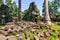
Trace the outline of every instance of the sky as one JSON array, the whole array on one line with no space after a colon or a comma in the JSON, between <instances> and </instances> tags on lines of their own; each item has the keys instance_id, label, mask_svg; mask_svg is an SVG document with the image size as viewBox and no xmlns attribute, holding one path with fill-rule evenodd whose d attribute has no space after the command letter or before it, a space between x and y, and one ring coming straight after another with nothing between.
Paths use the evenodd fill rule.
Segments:
<instances>
[{"instance_id":1,"label":"sky","mask_svg":"<svg viewBox=\"0 0 60 40\"><path fill-rule=\"evenodd\" d=\"M22 2L21 6L22 4L22 11L23 11L29 8L29 6L31 2L35 2L37 6L37 7L39 10L41 15L42 15L42 11L43 7L42 8L44 0L22 0L21 4ZM12 0L15 1L18 6L18 0ZM54 0L50 0L48 1L52 1Z\"/></svg>"}]
</instances>

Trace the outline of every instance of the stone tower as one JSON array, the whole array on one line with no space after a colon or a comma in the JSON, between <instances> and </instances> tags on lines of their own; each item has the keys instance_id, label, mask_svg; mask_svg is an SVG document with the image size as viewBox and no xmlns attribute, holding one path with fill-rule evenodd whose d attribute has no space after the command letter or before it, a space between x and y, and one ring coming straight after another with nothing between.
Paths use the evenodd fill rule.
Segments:
<instances>
[{"instance_id":1,"label":"stone tower","mask_svg":"<svg viewBox=\"0 0 60 40\"><path fill-rule=\"evenodd\" d=\"M25 21L30 21L35 22L39 20L39 18L40 14L38 9L35 3L36 2L32 2L31 4L30 2L30 5L28 9L28 11L23 18Z\"/></svg>"}]
</instances>

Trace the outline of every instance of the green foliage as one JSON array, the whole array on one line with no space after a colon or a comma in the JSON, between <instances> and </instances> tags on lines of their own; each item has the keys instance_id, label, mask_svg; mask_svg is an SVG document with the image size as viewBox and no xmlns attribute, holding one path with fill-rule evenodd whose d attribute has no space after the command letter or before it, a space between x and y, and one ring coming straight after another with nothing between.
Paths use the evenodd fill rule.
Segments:
<instances>
[{"instance_id":1,"label":"green foliage","mask_svg":"<svg viewBox=\"0 0 60 40\"><path fill-rule=\"evenodd\" d=\"M55 15L59 12L58 9L60 8L59 4L60 6L60 1L58 0L53 0L55 1L51 2L53 10L53 14Z\"/></svg>"},{"instance_id":2,"label":"green foliage","mask_svg":"<svg viewBox=\"0 0 60 40\"><path fill-rule=\"evenodd\" d=\"M37 34L37 32L34 32L33 35L36 36Z\"/></svg>"},{"instance_id":3,"label":"green foliage","mask_svg":"<svg viewBox=\"0 0 60 40\"><path fill-rule=\"evenodd\" d=\"M30 40L34 40L34 37L31 37Z\"/></svg>"},{"instance_id":4,"label":"green foliage","mask_svg":"<svg viewBox=\"0 0 60 40\"><path fill-rule=\"evenodd\" d=\"M3 3L3 0L0 0L0 7Z\"/></svg>"},{"instance_id":5,"label":"green foliage","mask_svg":"<svg viewBox=\"0 0 60 40\"><path fill-rule=\"evenodd\" d=\"M56 36L54 37L59 38L60 36L58 36L60 33L60 26L54 23L53 22L52 27L55 31Z\"/></svg>"},{"instance_id":6,"label":"green foliage","mask_svg":"<svg viewBox=\"0 0 60 40\"><path fill-rule=\"evenodd\" d=\"M12 34L16 36L17 34L18 36L18 32L13 32Z\"/></svg>"},{"instance_id":7,"label":"green foliage","mask_svg":"<svg viewBox=\"0 0 60 40\"><path fill-rule=\"evenodd\" d=\"M25 30L24 33L26 34L30 34L32 33L28 30Z\"/></svg>"},{"instance_id":8,"label":"green foliage","mask_svg":"<svg viewBox=\"0 0 60 40\"><path fill-rule=\"evenodd\" d=\"M22 13L22 17L26 16L25 15L28 11L28 9L24 10Z\"/></svg>"},{"instance_id":9,"label":"green foliage","mask_svg":"<svg viewBox=\"0 0 60 40\"><path fill-rule=\"evenodd\" d=\"M13 5L12 8L13 8L12 12L12 16L16 16L17 18L18 12L18 8L15 2L13 2L12 5Z\"/></svg>"},{"instance_id":10,"label":"green foliage","mask_svg":"<svg viewBox=\"0 0 60 40\"><path fill-rule=\"evenodd\" d=\"M23 40L28 40L25 38L23 38Z\"/></svg>"},{"instance_id":11,"label":"green foliage","mask_svg":"<svg viewBox=\"0 0 60 40\"><path fill-rule=\"evenodd\" d=\"M60 14L59 10L56 15L59 16Z\"/></svg>"},{"instance_id":12,"label":"green foliage","mask_svg":"<svg viewBox=\"0 0 60 40\"><path fill-rule=\"evenodd\" d=\"M51 36L47 39L50 40L57 40L53 37L55 36Z\"/></svg>"},{"instance_id":13,"label":"green foliage","mask_svg":"<svg viewBox=\"0 0 60 40\"><path fill-rule=\"evenodd\" d=\"M57 31L55 31L56 35L59 35L59 31L55 30Z\"/></svg>"},{"instance_id":14,"label":"green foliage","mask_svg":"<svg viewBox=\"0 0 60 40\"><path fill-rule=\"evenodd\" d=\"M12 18L10 14L9 7L7 5L3 4L0 6L0 23L1 25L2 23L2 19L4 19L4 23L3 24L6 24L7 22L11 22L12 20ZM4 18L3 16L4 14ZM4 10L4 11L3 12L3 10Z\"/></svg>"},{"instance_id":15,"label":"green foliage","mask_svg":"<svg viewBox=\"0 0 60 40\"><path fill-rule=\"evenodd\" d=\"M13 0L5 0L5 3L6 5L10 8L7 8L5 12L8 14L9 12L11 15L16 17L18 14L18 8L16 3L14 2L11 1ZM4 0L1 0L0 1L0 7L3 3L4 4L4 2L3 2ZM0 12L2 12L1 9ZM9 9L9 10L8 11L8 9ZM8 15L8 16L9 16L10 15ZM1 19L1 18L0 17L0 19Z\"/></svg>"},{"instance_id":16,"label":"green foliage","mask_svg":"<svg viewBox=\"0 0 60 40\"><path fill-rule=\"evenodd\" d=\"M60 13L58 13L59 11L58 10L60 7L60 0L55 0L51 2L49 0L48 2L48 6L49 12L51 15L49 16L56 15L60 15ZM44 11L44 2L43 4L43 13ZM45 15L44 13L43 16Z\"/></svg>"},{"instance_id":17,"label":"green foliage","mask_svg":"<svg viewBox=\"0 0 60 40\"><path fill-rule=\"evenodd\" d=\"M53 22L52 27L54 30L60 30L60 26L54 23Z\"/></svg>"},{"instance_id":18,"label":"green foliage","mask_svg":"<svg viewBox=\"0 0 60 40\"><path fill-rule=\"evenodd\" d=\"M9 6L9 10L11 15L16 17L18 14L18 8L16 2L12 2L12 0L6 0L5 3Z\"/></svg>"},{"instance_id":19,"label":"green foliage","mask_svg":"<svg viewBox=\"0 0 60 40\"><path fill-rule=\"evenodd\" d=\"M5 2L7 5L11 4L12 0L5 0Z\"/></svg>"}]
</instances>

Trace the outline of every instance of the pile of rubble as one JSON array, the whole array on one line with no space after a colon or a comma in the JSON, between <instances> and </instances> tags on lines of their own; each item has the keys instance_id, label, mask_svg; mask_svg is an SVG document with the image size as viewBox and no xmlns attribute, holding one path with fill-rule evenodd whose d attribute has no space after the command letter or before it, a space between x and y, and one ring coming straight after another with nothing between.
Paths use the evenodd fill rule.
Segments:
<instances>
[{"instance_id":1,"label":"pile of rubble","mask_svg":"<svg viewBox=\"0 0 60 40\"><path fill-rule=\"evenodd\" d=\"M14 22L10 23L6 23L8 24L3 27L2 28L0 31L0 40L23 40L28 39L26 40L46 40L48 36L49 37L51 35L52 35L56 36L55 32L54 34L55 30L51 28L47 25L43 23L37 23L37 24L34 22L28 22L23 21L19 22L16 22L12 23ZM44 30L45 29L47 30ZM32 38L33 39L31 39L31 38Z\"/></svg>"}]
</instances>

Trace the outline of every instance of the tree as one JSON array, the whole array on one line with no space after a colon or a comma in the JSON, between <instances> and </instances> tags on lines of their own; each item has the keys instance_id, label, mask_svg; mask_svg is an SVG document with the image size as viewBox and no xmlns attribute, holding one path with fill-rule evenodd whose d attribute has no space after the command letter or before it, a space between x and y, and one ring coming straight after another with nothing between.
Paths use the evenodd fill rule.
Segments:
<instances>
[{"instance_id":1,"label":"tree","mask_svg":"<svg viewBox=\"0 0 60 40\"><path fill-rule=\"evenodd\" d=\"M59 16L59 10L57 9L60 9L60 0L55 0L51 2L49 1L48 0L48 4L49 14L52 22L53 21L57 20L56 17ZM43 6L43 17L45 14L44 15L45 12L44 7L44 3Z\"/></svg>"},{"instance_id":2,"label":"tree","mask_svg":"<svg viewBox=\"0 0 60 40\"><path fill-rule=\"evenodd\" d=\"M48 5L48 0L44 0L44 4L45 14L45 22L49 25L51 25L50 16L49 17Z\"/></svg>"},{"instance_id":3,"label":"tree","mask_svg":"<svg viewBox=\"0 0 60 40\"><path fill-rule=\"evenodd\" d=\"M60 0L54 0L53 3L53 5L54 15L57 15L58 14L58 10L60 7Z\"/></svg>"},{"instance_id":4,"label":"tree","mask_svg":"<svg viewBox=\"0 0 60 40\"><path fill-rule=\"evenodd\" d=\"M48 7L50 18L53 14L53 9L52 2L48 1ZM43 11L42 9L43 13L43 17L45 15L44 12L45 14L44 6L44 2L43 4Z\"/></svg>"},{"instance_id":5,"label":"tree","mask_svg":"<svg viewBox=\"0 0 60 40\"><path fill-rule=\"evenodd\" d=\"M21 0L18 0L18 21L21 21Z\"/></svg>"},{"instance_id":6,"label":"tree","mask_svg":"<svg viewBox=\"0 0 60 40\"><path fill-rule=\"evenodd\" d=\"M13 7L12 0L5 0L6 5L9 7L9 10L12 15Z\"/></svg>"},{"instance_id":7,"label":"tree","mask_svg":"<svg viewBox=\"0 0 60 40\"><path fill-rule=\"evenodd\" d=\"M12 0L5 0L5 2L8 6L12 4Z\"/></svg>"},{"instance_id":8,"label":"tree","mask_svg":"<svg viewBox=\"0 0 60 40\"><path fill-rule=\"evenodd\" d=\"M12 5L13 10L12 11L12 16L17 17L18 13L18 8L15 2L13 2Z\"/></svg>"},{"instance_id":9,"label":"tree","mask_svg":"<svg viewBox=\"0 0 60 40\"><path fill-rule=\"evenodd\" d=\"M22 15L21 13L22 17L22 18L27 14L28 10L27 8L26 10L22 11Z\"/></svg>"},{"instance_id":10,"label":"tree","mask_svg":"<svg viewBox=\"0 0 60 40\"><path fill-rule=\"evenodd\" d=\"M0 0L0 7L3 3L3 0Z\"/></svg>"},{"instance_id":11,"label":"tree","mask_svg":"<svg viewBox=\"0 0 60 40\"><path fill-rule=\"evenodd\" d=\"M18 13L18 9L17 5L15 1L12 2L12 0L5 0L6 5L10 6L9 7L10 14L15 17L17 17Z\"/></svg>"}]
</instances>

